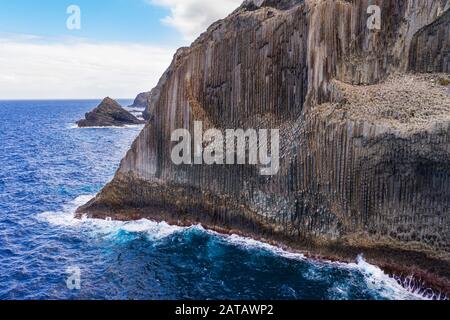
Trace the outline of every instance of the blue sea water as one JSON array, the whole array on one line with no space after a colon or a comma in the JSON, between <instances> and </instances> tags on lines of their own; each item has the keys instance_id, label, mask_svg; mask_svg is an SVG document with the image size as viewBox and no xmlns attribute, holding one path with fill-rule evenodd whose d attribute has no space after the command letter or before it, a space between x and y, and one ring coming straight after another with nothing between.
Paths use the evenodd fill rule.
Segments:
<instances>
[{"instance_id":1,"label":"blue sea water","mask_svg":"<svg viewBox=\"0 0 450 320\"><path fill-rule=\"evenodd\" d=\"M329 263L309 260L298 254L292 254L259 242L235 236L224 236L206 231L200 226L182 228L144 220L126 223L73 218L74 210L94 196L113 176L122 158L142 127L98 129L78 129L73 124L100 101L0 101L0 299L422 299L421 295L405 289L375 266L367 264L361 258L353 264ZM68 268L78 268L81 272L81 290L70 290L66 284Z\"/></svg>"}]
</instances>

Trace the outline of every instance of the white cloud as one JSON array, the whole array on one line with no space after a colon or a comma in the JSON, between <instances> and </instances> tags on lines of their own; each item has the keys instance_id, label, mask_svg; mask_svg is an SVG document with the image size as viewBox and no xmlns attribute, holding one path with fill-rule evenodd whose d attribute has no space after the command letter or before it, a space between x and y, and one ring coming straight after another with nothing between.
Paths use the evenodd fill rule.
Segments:
<instances>
[{"instance_id":1,"label":"white cloud","mask_svg":"<svg viewBox=\"0 0 450 320\"><path fill-rule=\"evenodd\" d=\"M147 0L152 4L169 8L171 12L171 15L163 19L163 23L171 26L178 30L183 36L185 40L192 41L204 31L214 22L225 17L229 14L241 4L243 0L168 0Z\"/></svg>"},{"instance_id":2,"label":"white cloud","mask_svg":"<svg viewBox=\"0 0 450 320\"><path fill-rule=\"evenodd\" d=\"M0 99L67 98L101 98L105 96L120 97L133 97L138 93L152 89L170 63L176 48L167 48L156 46L136 44L95 43L77 38L55 39L47 39L37 36L0 33ZM215 21L225 17L241 4L243 0L144 0L151 4L165 7L170 10L171 15L163 19L163 22L179 31L187 41L192 41L211 24Z\"/></svg>"},{"instance_id":3,"label":"white cloud","mask_svg":"<svg viewBox=\"0 0 450 320\"><path fill-rule=\"evenodd\" d=\"M40 40L32 42L28 36L26 42L21 36L12 38L0 38L0 99L67 98L102 98L106 96L130 98L143 91L148 91L155 85L164 71L170 64L176 48L165 48L153 46L134 44L91 43L77 41L73 39L55 43L46 43Z\"/></svg>"}]
</instances>

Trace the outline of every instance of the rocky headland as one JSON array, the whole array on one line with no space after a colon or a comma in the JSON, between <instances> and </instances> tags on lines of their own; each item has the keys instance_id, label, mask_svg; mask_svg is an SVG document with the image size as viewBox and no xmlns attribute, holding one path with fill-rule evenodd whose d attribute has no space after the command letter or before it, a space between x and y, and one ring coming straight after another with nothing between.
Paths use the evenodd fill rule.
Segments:
<instances>
[{"instance_id":1,"label":"rocky headland","mask_svg":"<svg viewBox=\"0 0 450 320\"><path fill-rule=\"evenodd\" d=\"M112 181L92 201L77 210L78 216L124 220L146 218L183 225L202 224L209 229L245 235L303 252L311 257L352 261L362 252L367 260L400 277L415 275L417 281L450 295L450 99L441 79L449 77L450 0L247 0L226 19L216 22L189 47L178 50L172 63L150 95L146 115L149 122L133 144ZM258 165L175 165L171 160L171 132L179 127L193 131L194 121L203 121L207 126L219 129L248 128L259 129L276 128L280 130L280 172L274 176L260 176ZM381 7L381 28L375 31L367 26L369 4Z\"/></svg>"},{"instance_id":2,"label":"rocky headland","mask_svg":"<svg viewBox=\"0 0 450 320\"><path fill-rule=\"evenodd\" d=\"M136 109L146 109L148 106L149 102L150 92L146 92L138 94L134 101L132 105L129 106L129 108Z\"/></svg>"},{"instance_id":3,"label":"rocky headland","mask_svg":"<svg viewBox=\"0 0 450 320\"><path fill-rule=\"evenodd\" d=\"M140 120L131 113L126 110L119 104L114 100L108 97L107 97L92 111L86 114L84 119L77 122L78 127L107 127L116 126L135 125L144 124L146 121Z\"/></svg>"}]
</instances>

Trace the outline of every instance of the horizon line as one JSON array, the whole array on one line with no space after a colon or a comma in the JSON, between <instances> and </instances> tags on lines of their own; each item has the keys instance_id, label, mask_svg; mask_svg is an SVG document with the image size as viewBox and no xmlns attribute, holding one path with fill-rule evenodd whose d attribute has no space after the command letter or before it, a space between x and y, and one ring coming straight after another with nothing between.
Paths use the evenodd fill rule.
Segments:
<instances>
[{"instance_id":1,"label":"horizon line","mask_svg":"<svg viewBox=\"0 0 450 320\"><path fill-rule=\"evenodd\" d=\"M106 97L102 98L10 98L12 99L6 98L0 98L0 101L77 101L102 100L106 98ZM118 100L135 100L135 96L134 98L113 98L111 99Z\"/></svg>"}]
</instances>

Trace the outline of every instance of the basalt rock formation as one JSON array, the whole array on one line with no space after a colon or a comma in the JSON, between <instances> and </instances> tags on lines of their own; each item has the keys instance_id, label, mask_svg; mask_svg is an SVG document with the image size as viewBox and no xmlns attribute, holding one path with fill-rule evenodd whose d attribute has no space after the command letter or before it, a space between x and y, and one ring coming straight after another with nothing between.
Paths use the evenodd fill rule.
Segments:
<instances>
[{"instance_id":1,"label":"basalt rock formation","mask_svg":"<svg viewBox=\"0 0 450 320\"><path fill-rule=\"evenodd\" d=\"M145 122L137 118L132 114L126 110L121 107L118 103L111 98L107 97L94 110L90 112L85 114L85 119L78 121L77 124L80 127L99 127L120 126L131 125L144 124Z\"/></svg>"},{"instance_id":2,"label":"basalt rock formation","mask_svg":"<svg viewBox=\"0 0 450 320\"><path fill-rule=\"evenodd\" d=\"M361 253L369 260L394 273L416 274L448 294L450 274L450 99L436 79L447 76L449 56L448 43L450 1L446 0L248 0L227 18L215 23L188 48L180 49L152 95L147 114L149 121L122 162L114 179L90 202L78 210L78 214L101 218L128 219L148 218L186 225L200 223L211 229L248 235L332 259L351 260ZM256 165L174 165L171 160L171 131L181 128L193 131L194 121L203 121L205 128L230 129L280 129L280 172L274 176L261 176ZM381 7L381 29L369 28L367 9L371 4Z\"/></svg>"},{"instance_id":3,"label":"basalt rock formation","mask_svg":"<svg viewBox=\"0 0 450 320\"><path fill-rule=\"evenodd\" d=\"M409 57L410 67L413 70L423 72L432 72L436 70L441 70L450 74L450 10L447 10L441 17L431 24L421 30L415 35L411 45L411 53Z\"/></svg>"}]
</instances>

